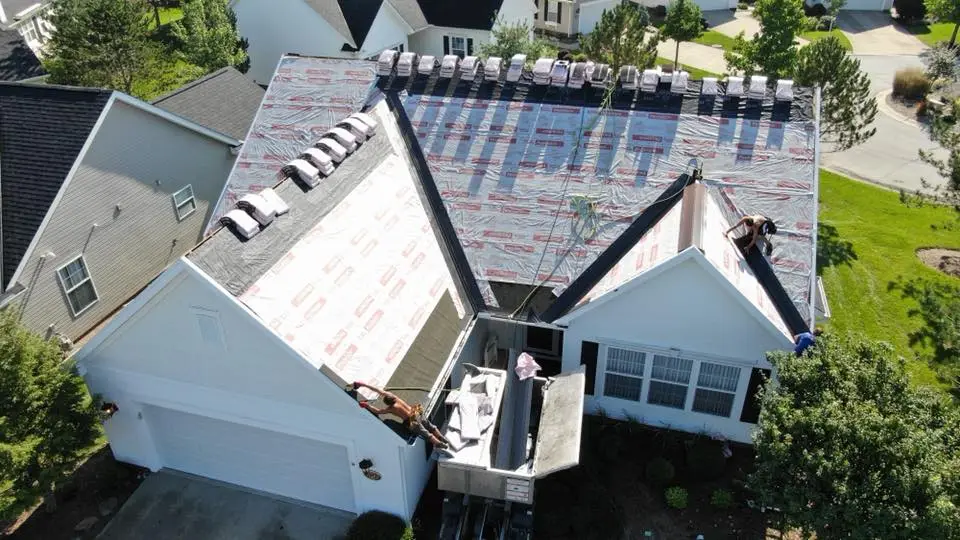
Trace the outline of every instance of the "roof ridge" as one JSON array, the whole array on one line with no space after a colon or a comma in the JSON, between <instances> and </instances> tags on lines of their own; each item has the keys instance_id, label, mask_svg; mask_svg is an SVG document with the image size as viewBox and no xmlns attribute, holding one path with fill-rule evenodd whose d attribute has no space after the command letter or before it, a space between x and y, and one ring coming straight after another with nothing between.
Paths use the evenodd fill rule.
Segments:
<instances>
[{"instance_id":1,"label":"roof ridge","mask_svg":"<svg viewBox=\"0 0 960 540\"><path fill-rule=\"evenodd\" d=\"M206 82L227 72L230 70L235 70L234 66L226 66L182 86L168 93L157 97L148 103L156 104L175 96Z\"/></svg>"},{"instance_id":2,"label":"roof ridge","mask_svg":"<svg viewBox=\"0 0 960 540\"><path fill-rule=\"evenodd\" d=\"M106 88L84 87L54 84L38 83L22 81L0 81L0 87L23 87L45 91L63 91L79 93L104 94L111 94L118 91Z\"/></svg>"}]
</instances>

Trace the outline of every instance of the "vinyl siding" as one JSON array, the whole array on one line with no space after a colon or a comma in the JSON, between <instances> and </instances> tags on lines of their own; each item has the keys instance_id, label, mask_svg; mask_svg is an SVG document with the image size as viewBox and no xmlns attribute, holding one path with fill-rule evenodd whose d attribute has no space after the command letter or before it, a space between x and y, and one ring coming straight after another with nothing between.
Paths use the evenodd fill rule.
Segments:
<instances>
[{"instance_id":1,"label":"vinyl siding","mask_svg":"<svg viewBox=\"0 0 960 540\"><path fill-rule=\"evenodd\" d=\"M226 145L129 105L115 102L57 206L18 280L28 288L19 307L24 323L30 328L45 335L51 325L59 332L75 340L123 304L160 272L199 241L207 219L223 187L234 159ZM82 253L99 297L99 301L75 318L58 280L57 269ZM171 194L192 183L197 210L182 221L178 221ZM52 258L40 259L47 252L53 252Z\"/></svg>"}]
</instances>

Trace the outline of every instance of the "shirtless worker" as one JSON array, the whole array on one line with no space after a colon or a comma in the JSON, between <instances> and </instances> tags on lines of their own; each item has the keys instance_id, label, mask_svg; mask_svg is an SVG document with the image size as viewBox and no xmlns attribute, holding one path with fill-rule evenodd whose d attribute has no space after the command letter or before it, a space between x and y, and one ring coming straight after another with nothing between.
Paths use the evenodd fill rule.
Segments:
<instances>
[{"instance_id":1,"label":"shirtless worker","mask_svg":"<svg viewBox=\"0 0 960 540\"><path fill-rule=\"evenodd\" d=\"M769 256L772 252L773 247L767 235L775 234L777 230L775 223L768 218L762 215L749 215L741 218L738 222L724 233L727 235L741 225L745 225L747 229L747 234L737 239L737 245L740 246L742 241L748 236L750 237L749 243L745 246L741 246L745 254L760 240L766 243L765 253Z\"/></svg>"},{"instance_id":2,"label":"shirtless worker","mask_svg":"<svg viewBox=\"0 0 960 540\"><path fill-rule=\"evenodd\" d=\"M378 408L365 401L360 402L361 407L370 411L377 415L392 414L400 418L408 429L427 440L436 448L444 452L448 455L452 455L449 451L450 443L440 432L437 427L424 417L422 405L411 406L403 400L394 394L361 382L353 382L353 389L366 388L380 395L387 408Z\"/></svg>"}]
</instances>

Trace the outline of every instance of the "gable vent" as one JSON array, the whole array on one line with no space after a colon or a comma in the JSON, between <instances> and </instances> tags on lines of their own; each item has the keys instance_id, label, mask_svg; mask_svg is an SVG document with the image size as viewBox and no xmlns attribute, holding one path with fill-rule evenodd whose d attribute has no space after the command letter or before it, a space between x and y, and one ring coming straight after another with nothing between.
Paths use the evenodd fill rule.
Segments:
<instances>
[{"instance_id":1,"label":"gable vent","mask_svg":"<svg viewBox=\"0 0 960 540\"><path fill-rule=\"evenodd\" d=\"M243 196L237 203L237 208L245 211L253 217L261 226L267 226L275 219L277 212L272 203L268 202L264 197L259 194L250 193Z\"/></svg>"},{"instance_id":2,"label":"gable vent","mask_svg":"<svg viewBox=\"0 0 960 540\"><path fill-rule=\"evenodd\" d=\"M257 221L248 214L242 210L235 209L228 212L219 220L221 224L232 228L241 236L245 239L250 239L260 232L260 227Z\"/></svg>"},{"instance_id":3,"label":"gable vent","mask_svg":"<svg viewBox=\"0 0 960 540\"><path fill-rule=\"evenodd\" d=\"M389 76L392 72L399 54L396 50L388 49L381 53L377 65L377 71L379 76Z\"/></svg>"}]
</instances>

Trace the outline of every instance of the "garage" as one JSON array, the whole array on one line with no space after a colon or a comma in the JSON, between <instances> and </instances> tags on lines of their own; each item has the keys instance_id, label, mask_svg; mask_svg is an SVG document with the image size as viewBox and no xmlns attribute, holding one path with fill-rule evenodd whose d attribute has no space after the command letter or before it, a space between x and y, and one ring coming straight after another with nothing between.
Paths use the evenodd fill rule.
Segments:
<instances>
[{"instance_id":1,"label":"garage","mask_svg":"<svg viewBox=\"0 0 960 540\"><path fill-rule=\"evenodd\" d=\"M334 508L354 512L356 508L348 453L346 447L158 407L146 407L143 412L157 451L164 467Z\"/></svg>"}]
</instances>

